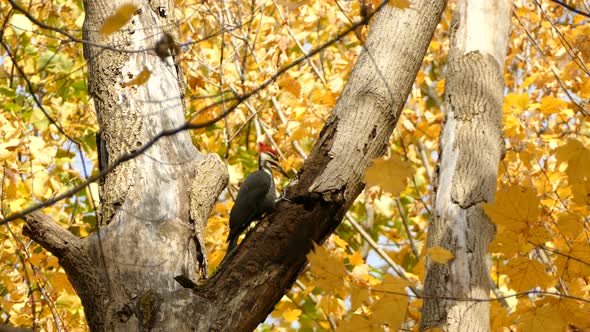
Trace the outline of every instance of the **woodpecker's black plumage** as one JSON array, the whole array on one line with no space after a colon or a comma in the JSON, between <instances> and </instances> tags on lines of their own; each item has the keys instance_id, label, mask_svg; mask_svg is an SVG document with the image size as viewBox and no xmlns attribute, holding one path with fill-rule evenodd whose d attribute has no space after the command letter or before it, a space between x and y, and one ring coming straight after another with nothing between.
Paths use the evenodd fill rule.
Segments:
<instances>
[{"instance_id":1,"label":"woodpecker's black plumage","mask_svg":"<svg viewBox=\"0 0 590 332\"><path fill-rule=\"evenodd\" d=\"M230 218L229 222L230 230L227 240L229 243L227 253L229 253L236 247L239 237L249 226L253 222L260 219L266 213L270 212L274 208L276 199L276 191L271 169L274 167L283 172L278 165L276 153L271 149L260 143L259 170L249 175L241 185L234 205L230 213Z\"/></svg>"}]
</instances>

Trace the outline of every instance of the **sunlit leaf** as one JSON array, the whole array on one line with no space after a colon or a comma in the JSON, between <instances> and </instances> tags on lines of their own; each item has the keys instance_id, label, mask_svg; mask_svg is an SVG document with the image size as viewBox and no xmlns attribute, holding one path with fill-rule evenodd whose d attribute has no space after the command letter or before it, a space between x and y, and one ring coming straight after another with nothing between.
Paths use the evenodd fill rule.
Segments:
<instances>
[{"instance_id":1,"label":"sunlit leaf","mask_svg":"<svg viewBox=\"0 0 590 332\"><path fill-rule=\"evenodd\" d=\"M136 5L129 3L122 5L118 7L114 14L106 18L101 27L100 32L103 36L107 36L121 29L131 18L136 12L138 8Z\"/></svg>"},{"instance_id":2,"label":"sunlit leaf","mask_svg":"<svg viewBox=\"0 0 590 332\"><path fill-rule=\"evenodd\" d=\"M383 190L388 192L395 196L396 196L405 188L408 178L413 172L411 163L404 161L398 155L394 155L389 159L374 159L371 167L365 172L364 180L367 184L367 188L376 185L380 186Z\"/></svg>"},{"instance_id":3,"label":"sunlit leaf","mask_svg":"<svg viewBox=\"0 0 590 332\"><path fill-rule=\"evenodd\" d=\"M431 260L437 263L443 264L447 264L448 262L454 258L454 255L448 250L441 247L432 247L427 249L427 255L430 259Z\"/></svg>"}]
</instances>

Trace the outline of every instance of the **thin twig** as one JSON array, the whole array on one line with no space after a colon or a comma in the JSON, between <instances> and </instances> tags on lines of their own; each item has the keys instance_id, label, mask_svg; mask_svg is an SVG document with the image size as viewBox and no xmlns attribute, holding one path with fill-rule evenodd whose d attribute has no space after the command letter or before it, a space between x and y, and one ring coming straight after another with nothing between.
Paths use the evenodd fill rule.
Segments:
<instances>
[{"instance_id":1,"label":"thin twig","mask_svg":"<svg viewBox=\"0 0 590 332\"><path fill-rule=\"evenodd\" d=\"M566 8L571 11L584 16L590 18L590 13L585 12L578 9L563 2L558 0L550 0L560 5L561 6Z\"/></svg>"},{"instance_id":2,"label":"thin twig","mask_svg":"<svg viewBox=\"0 0 590 332\"><path fill-rule=\"evenodd\" d=\"M350 216L348 212L345 216L348 221L355 229L369 244L376 252L392 269L398 276L407 281L410 281L406 275L384 251L371 237L368 233L366 233L362 227ZM415 287L411 286L410 288L412 292L416 295L421 294Z\"/></svg>"},{"instance_id":3,"label":"thin twig","mask_svg":"<svg viewBox=\"0 0 590 332\"><path fill-rule=\"evenodd\" d=\"M328 313L324 312L330 325L332 330L335 331L337 327L336 322L335 324L334 320ZM317 306L319 302L319 301L311 292L307 294L307 295L312 302L313 303ZM298 278L295 282L295 284L304 292L305 292L307 288L306 287Z\"/></svg>"},{"instance_id":4,"label":"thin twig","mask_svg":"<svg viewBox=\"0 0 590 332\"><path fill-rule=\"evenodd\" d=\"M395 200L398 211L402 220L403 225L410 243L412 250L413 253L416 259L419 260L420 256L416 246L413 240L413 238L408 225L407 217L403 209L403 207L399 198L398 196Z\"/></svg>"},{"instance_id":5,"label":"thin twig","mask_svg":"<svg viewBox=\"0 0 590 332\"><path fill-rule=\"evenodd\" d=\"M302 56L277 71L274 75L257 87L245 94L231 98L226 99L226 101L235 100L235 103L225 111L211 119L200 123L192 123L194 116L187 122L180 126L175 128L163 130L142 146L132 152L122 155L104 170L94 175L88 177L87 180L65 192L43 202L17 212L10 215L0 221L0 225L19 219L32 212L54 204L77 193L92 183L104 177L122 163L130 160L142 154L146 151L162 138L172 136L178 133L186 130L204 128L216 123L232 112L247 99L271 85L279 76L303 62L308 58L317 54L327 47L335 43L351 32L357 27L362 25L369 21L371 17L387 4L389 0L385 0L376 10L362 20L341 32L335 37L308 53L308 56ZM221 104L221 101L219 101L204 107L199 113L209 110Z\"/></svg>"}]
</instances>

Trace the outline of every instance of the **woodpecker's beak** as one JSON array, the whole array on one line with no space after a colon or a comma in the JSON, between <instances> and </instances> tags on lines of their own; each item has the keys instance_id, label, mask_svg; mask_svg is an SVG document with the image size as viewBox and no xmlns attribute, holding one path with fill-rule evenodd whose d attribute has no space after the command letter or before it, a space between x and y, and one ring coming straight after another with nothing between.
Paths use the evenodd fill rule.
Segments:
<instances>
[{"instance_id":1,"label":"woodpecker's beak","mask_svg":"<svg viewBox=\"0 0 590 332\"><path fill-rule=\"evenodd\" d=\"M268 161L272 168L284 175L285 177L289 178L289 176L285 170L281 167L277 160L273 159L269 160Z\"/></svg>"}]
</instances>

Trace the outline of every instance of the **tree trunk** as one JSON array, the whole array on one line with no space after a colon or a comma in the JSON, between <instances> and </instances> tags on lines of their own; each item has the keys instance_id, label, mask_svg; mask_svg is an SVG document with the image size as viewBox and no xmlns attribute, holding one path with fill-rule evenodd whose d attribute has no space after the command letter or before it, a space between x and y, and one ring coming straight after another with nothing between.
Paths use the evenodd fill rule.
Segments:
<instances>
[{"instance_id":1,"label":"tree trunk","mask_svg":"<svg viewBox=\"0 0 590 332\"><path fill-rule=\"evenodd\" d=\"M438 181L434 205L428 231L427 248L442 247L452 252L455 258L447 264L440 264L427 260L427 273L424 288L425 296L421 329L440 327L447 331L489 331L489 302L455 301L451 298L467 298L488 299L490 294L489 259L487 248L495 233L493 226L481 207L481 203L491 202L494 198L499 163L504 150L502 131L503 65L508 43L510 25L511 1L459 0L451 27L451 46L446 76L445 107L445 121L441 140Z\"/></svg>"},{"instance_id":2,"label":"tree trunk","mask_svg":"<svg viewBox=\"0 0 590 332\"><path fill-rule=\"evenodd\" d=\"M230 331L253 330L267 315L290 287L304 266L312 242L322 242L339 224L344 214L363 188L362 177L371 160L383 153L400 114L445 5L445 0L425 0L404 11L386 5L376 16L364 49L333 112L321 133L318 142L295 180L285 189L289 202L281 202L269 216L265 217L211 279L206 282L206 255L202 237L207 218L218 194L228 178L217 157L201 155L192 144L188 132L161 139L145 153L117 167L101 182L102 222L100 232L86 239L78 239L37 212L27 217L27 233L58 257L82 301L92 331L122 331L145 330L168 331ZM93 43L110 45L113 49L85 45L85 54L89 63L89 88L94 99L101 129L100 134L108 159L101 155L103 165L139 148L163 130L180 126L184 121L182 76L170 57L163 61L151 51L164 32L159 27L173 26L173 1L138 0L139 9L124 29L104 39L97 32L102 22L126 1L86 0L85 38ZM133 86L124 84L140 73L145 65L152 73L146 85ZM179 275L201 284L191 289L182 287L174 280ZM120 50L149 50L140 52L120 52Z\"/></svg>"}]
</instances>

